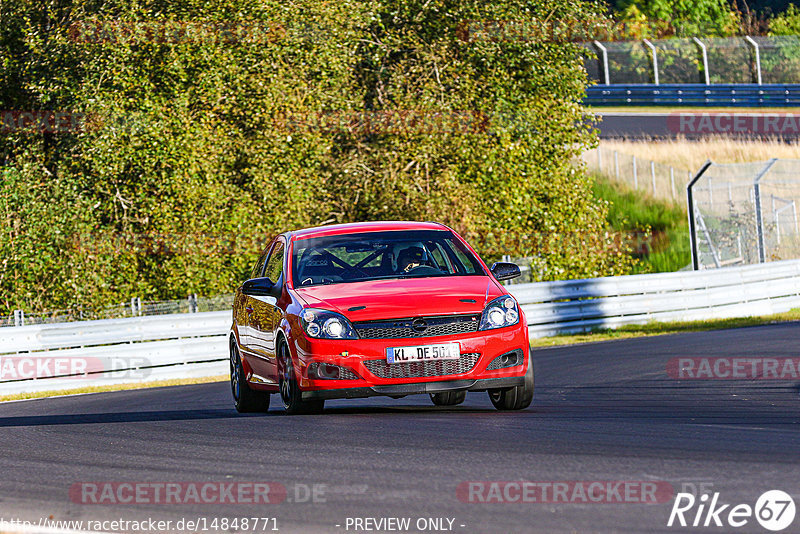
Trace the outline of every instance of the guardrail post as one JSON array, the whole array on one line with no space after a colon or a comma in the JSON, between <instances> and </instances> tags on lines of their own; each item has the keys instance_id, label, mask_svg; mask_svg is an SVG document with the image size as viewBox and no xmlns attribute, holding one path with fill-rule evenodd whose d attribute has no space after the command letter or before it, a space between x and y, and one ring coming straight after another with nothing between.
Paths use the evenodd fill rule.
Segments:
<instances>
[{"instance_id":1,"label":"guardrail post","mask_svg":"<svg viewBox=\"0 0 800 534\"><path fill-rule=\"evenodd\" d=\"M638 190L638 177L637 172L636 157L632 155L633 176L634 184L634 188Z\"/></svg>"},{"instance_id":2,"label":"guardrail post","mask_svg":"<svg viewBox=\"0 0 800 534\"><path fill-rule=\"evenodd\" d=\"M614 150L614 156L616 173L616 177L617 181L620 181L620 169L619 164L618 151Z\"/></svg>"},{"instance_id":3,"label":"guardrail post","mask_svg":"<svg viewBox=\"0 0 800 534\"><path fill-rule=\"evenodd\" d=\"M14 310L13 315L14 313L14 326L24 326L24 314L23 310Z\"/></svg>"},{"instance_id":4,"label":"guardrail post","mask_svg":"<svg viewBox=\"0 0 800 534\"><path fill-rule=\"evenodd\" d=\"M198 311L198 307L197 298L196 294L193 293L188 296L189 308L189 313L197 313Z\"/></svg>"},{"instance_id":5,"label":"guardrail post","mask_svg":"<svg viewBox=\"0 0 800 534\"><path fill-rule=\"evenodd\" d=\"M694 214L694 202L692 189L694 185L712 164L712 160L707 160L695 176L687 185L687 193L688 213L690 233L690 244L693 270L699 270L699 254L697 242L695 215Z\"/></svg>"}]
</instances>

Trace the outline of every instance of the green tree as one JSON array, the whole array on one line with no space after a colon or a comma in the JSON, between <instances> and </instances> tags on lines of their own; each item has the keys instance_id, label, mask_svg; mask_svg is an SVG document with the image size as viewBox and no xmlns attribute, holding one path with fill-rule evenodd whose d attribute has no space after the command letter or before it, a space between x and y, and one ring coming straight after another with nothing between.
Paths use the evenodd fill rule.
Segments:
<instances>
[{"instance_id":1,"label":"green tree","mask_svg":"<svg viewBox=\"0 0 800 534\"><path fill-rule=\"evenodd\" d=\"M138 295L145 299L181 298L192 292L207 295L229 292L245 276L263 244L276 232L311 225L373 219L443 220L468 237L489 261L503 254L537 255L545 279L621 274L630 268L625 252L605 245L605 205L592 200L590 178L572 161L596 140L580 102L586 81L576 45L503 30L554 17L584 21L596 18L594 5L577 0L555 6L545 0L496 2L442 0L306 1L289 4L277 0L165 1L14 0L0 4L0 57L4 65L0 110L68 110L86 116L82 129L56 133L10 128L0 132L0 153L4 162L0 209L8 224L0 237L4 273L0 279L0 308L94 307ZM490 29L481 37L464 38L464 23ZM408 117L443 122L427 129L410 124Z\"/></svg>"}]
</instances>

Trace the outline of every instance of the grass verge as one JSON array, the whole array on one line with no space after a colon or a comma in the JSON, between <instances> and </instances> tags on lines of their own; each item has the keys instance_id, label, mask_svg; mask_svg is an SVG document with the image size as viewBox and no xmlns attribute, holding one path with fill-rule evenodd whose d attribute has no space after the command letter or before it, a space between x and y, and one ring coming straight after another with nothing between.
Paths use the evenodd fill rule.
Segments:
<instances>
[{"instance_id":1,"label":"grass verge","mask_svg":"<svg viewBox=\"0 0 800 534\"><path fill-rule=\"evenodd\" d=\"M634 191L624 184L610 180L602 175L595 175L594 180L593 193L596 198L609 202L607 220L614 232L643 234L649 232L651 235L646 244L635 256L641 260L631 274L655 272L672 272L680 270L690 263L689 230L686 212L681 205L675 203L654 198L640 191Z\"/></svg>"},{"instance_id":2,"label":"grass verge","mask_svg":"<svg viewBox=\"0 0 800 534\"><path fill-rule=\"evenodd\" d=\"M531 340L531 347L543 347L567 345L602 341L654 336L679 333L696 332L764 325L800 320L800 307L787 312L773 315L685 322L655 322L639 325L627 325L614 329L599 329L588 333L576 334L568 334Z\"/></svg>"},{"instance_id":3,"label":"grass verge","mask_svg":"<svg viewBox=\"0 0 800 534\"><path fill-rule=\"evenodd\" d=\"M181 385L199 384L230 380L227 375L217 375L217 376L194 378L165 380L140 383L132 383L70 389L15 394L11 395L4 395L0 396L0 402L21 400L59 396L92 393L152 388Z\"/></svg>"}]
</instances>

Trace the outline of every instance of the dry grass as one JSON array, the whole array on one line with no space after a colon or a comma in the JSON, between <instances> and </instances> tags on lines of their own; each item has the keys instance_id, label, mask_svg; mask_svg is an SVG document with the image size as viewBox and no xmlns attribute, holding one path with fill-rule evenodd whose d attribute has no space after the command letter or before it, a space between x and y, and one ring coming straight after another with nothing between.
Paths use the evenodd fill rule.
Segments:
<instances>
[{"instance_id":1,"label":"dry grass","mask_svg":"<svg viewBox=\"0 0 800 534\"><path fill-rule=\"evenodd\" d=\"M700 140L694 140L632 141L604 140L600 142L600 146L606 149L632 155L643 160L651 160L678 168L697 171L708 158L717 163L727 163L765 161L772 158L793 159L800 159L800 141L789 142L744 140L725 138L708 138Z\"/></svg>"}]
</instances>

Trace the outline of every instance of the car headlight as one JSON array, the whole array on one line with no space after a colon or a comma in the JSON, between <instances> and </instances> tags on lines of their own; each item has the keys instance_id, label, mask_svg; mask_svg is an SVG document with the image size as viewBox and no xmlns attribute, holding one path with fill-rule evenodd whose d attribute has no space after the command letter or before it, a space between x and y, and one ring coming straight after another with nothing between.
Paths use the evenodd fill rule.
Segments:
<instances>
[{"instance_id":1,"label":"car headlight","mask_svg":"<svg viewBox=\"0 0 800 534\"><path fill-rule=\"evenodd\" d=\"M505 327L517 324L519 321L519 311L517 303L511 296L506 295L495 299L488 304L485 308L482 315L479 330L485 330Z\"/></svg>"},{"instance_id":2,"label":"car headlight","mask_svg":"<svg viewBox=\"0 0 800 534\"><path fill-rule=\"evenodd\" d=\"M302 311L300 315L301 323L305 332L309 337L325 339L358 339L356 333L350 322L342 315L331 311L311 308L307 308Z\"/></svg>"}]
</instances>

